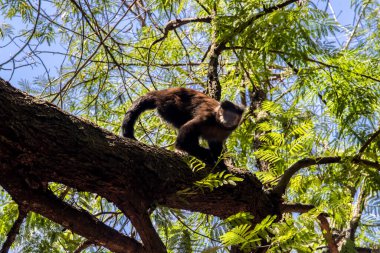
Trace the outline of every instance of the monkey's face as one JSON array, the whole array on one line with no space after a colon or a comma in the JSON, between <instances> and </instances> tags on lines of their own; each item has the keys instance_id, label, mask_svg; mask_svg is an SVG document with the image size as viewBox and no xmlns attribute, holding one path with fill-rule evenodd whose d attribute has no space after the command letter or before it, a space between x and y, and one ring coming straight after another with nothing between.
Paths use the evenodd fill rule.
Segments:
<instances>
[{"instance_id":1,"label":"monkey's face","mask_svg":"<svg viewBox=\"0 0 380 253\"><path fill-rule=\"evenodd\" d=\"M241 107L229 101L222 101L218 109L217 116L217 120L224 126L228 128L236 128L239 124L241 120L243 112L244 112L244 108Z\"/></svg>"},{"instance_id":2,"label":"monkey's face","mask_svg":"<svg viewBox=\"0 0 380 253\"><path fill-rule=\"evenodd\" d=\"M224 127L230 128L234 128L238 126L241 120L241 118L242 114L235 111L227 110L220 107L217 114L218 120Z\"/></svg>"}]
</instances>

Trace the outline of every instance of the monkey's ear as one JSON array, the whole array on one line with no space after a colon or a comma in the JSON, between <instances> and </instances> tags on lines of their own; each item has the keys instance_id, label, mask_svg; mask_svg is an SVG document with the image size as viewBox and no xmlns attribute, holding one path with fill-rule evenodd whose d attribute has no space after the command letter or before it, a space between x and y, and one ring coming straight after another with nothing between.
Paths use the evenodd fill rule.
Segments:
<instances>
[{"instance_id":1,"label":"monkey's ear","mask_svg":"<svg viewBox=\"0 0 380 253\"><path fill-rule=\"evenodd\" d=\"M229 101L226 100L222 102L221 103L220 105L223 110L225 110L235 112L239 114L243 114L243 113L245 109L246 108L244 108L233 103Z\"/></svg>"}]
</instances>

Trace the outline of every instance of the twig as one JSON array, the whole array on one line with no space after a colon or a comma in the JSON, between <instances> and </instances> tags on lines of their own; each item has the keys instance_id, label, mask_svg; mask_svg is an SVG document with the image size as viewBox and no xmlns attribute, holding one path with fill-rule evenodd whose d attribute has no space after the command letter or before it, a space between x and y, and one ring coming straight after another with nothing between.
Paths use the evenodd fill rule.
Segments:
<instances>
[{"instance_id":1,"label":"twig","mask_svg":"<svg viewBox=\"0 0 380 253\"><path fill-rule=\"evenodd\" d=\"M358 28L362 18L364 15L365 10L371 1L368 1L363 7L363 8L360 14L356 24L349 37L346 43L343 48L343 50L346 50L351 42Z\"/></svg>"},{"instance_id":2,"label":"twig","mask_svg":"<svg viewBox=\"0 0 380 253\"><path fill-rule=\"evenodd\" d=\"M265 8L260 12L255 15L254 15L240 26L235 29L234 32L235 33L232 33L223 40L224 41L220 43L220 46L224 48L229 40L238 34L242 32L248 27L256 20L262 17L275 11L283 8L289 5L298 1L299 0L289 0L280 4L272 6L268 8Z\"/></svg>"},{"instance_id":3,"label":"twig","mask_svg":"<svg viewBox=\"0 0 380 253\"><path fill-rule=\"evenodd\" d=\"M30 35L25 43L11 58L4 62L0 64L0 70L2 67L3 66L11 61L12 61L28 46L34 35L37 29L38 24L40 15L41 5L41 0L39 0L38 4L37 15L33 29L31 35Z\"/></svg>"},{"instance_id":4,"label":"twig","mask_svg":"<svg viewBox=\"0 0 380 253\"><path fill-rule=\"evenodd\" d=\"M156 88L152 77L150 73L150 63L151 59L150 57L151 51L154 45L164 40L168 36L169 32L170 31L180 27L189 23L198 22L200 22L211 23L212 19L212 17L211 16L207 16L205 17L185 18L181 19L177 19L169 21L165 26L163 30L163 35L152 43L149 48L148 50L147 63L147 73L150 80L155 89Z\"/></svg>"},{"instance_id":5,"label":"twig","mask_svg":"<svg viewBox=\"0 0 380 253\"><path fill-rule=\"evenodd\" d=\"M357 72L349 69L345 69L339 66L334 65L330 64L317 60L307 57L303 57L303 60L311 62L316 63L325 67L331 68L333 69L337 69L362 77L378 82L380 82L380 79L364 74L360 73ZM226 47L224 48L225 50L238 49L252 50L257 51L261 51L257 48L252 48L237 46L233 46L235 47ZM287 55L293 56L292 55L296 56L294 55L296 54L288 53L283 51L275 50L268 50L268 52Z\"/></svg>"},{"instance_id":6,"label":"twig","mask_svg":"<svg viewBox=\"0 0 380 253\"><path fill-rule=\"evenodd\" d=\"M18 217L12 226L9 232L8 232L6 240L3 245L1 249L0 248L0 253L8 253L10 248L14 242L22 224L28 213L29 212L25 211L19 207L19 212Z\"/></svg>"},{"instance_id":7,"label":"twig","mask_svg":"<svg viewBox=\"0 0 380 253\"><path fill-rule=\"evenodd\" d=\"M81 71L96 54L100 48L101 47L102 47L104 42L109 38L111 34L117 26L123 19L127 14L128 12L127 10L123 15L116 23L114 26L99 43L99 44L94 51L86 61L80 66L78 68L76 72L66 83L61 89L61 92L60 92L55 96L53 98L51 101L51 102L55 101L60 94L62 92L63 92L68 89L75 78L76 78L78 72L79 73ZM133 5L137 0L134 0L133 4L132 5L131 3L131 8ZM72 0L74 4L76 2Z\"/></svg>"},{"instance_id":8,"label":"twig","mask_svg":"<svg viewBox=\"0 0 380 253\"><path fill-rule=\"evenodd\" d=\"M207 16L205 17L185 18L181 19L177 19L169 21L165 26L163 30L163 36L158 39L154 41L150 47L150 49L156 44L165 39L168 35L169 31L174 30L177 28L189 23L198 22L200 22L211 23L212 19L212 17L211 16Z\"/></svg>"},{"instance_id":9,"label":"twig","mask_svg":"<svg viewBox=\"0 0 380 253\"><path fill-rule=\"evenodd\" d=\"M171 212L173 216L175 216L180 223L189 230L194 233L202 237L209 239L211 241L218 242L216 243L220 243L222 242L213 238L198 232L197 231L193 229L183 221L182 220L180 217L173 212Z\"/></svg>"},{"instance_id":10,"label":"twig","mask_svg":"<svg viewBox=\"0 0 380 253\"><path fill-rule=\"evenodd\" d=\"M205 12L210 15L211 15L211 11L206 8L207 7L203 5L199 0L195 0L196 3L200 5Z\"/></svg>"}]
</instances>

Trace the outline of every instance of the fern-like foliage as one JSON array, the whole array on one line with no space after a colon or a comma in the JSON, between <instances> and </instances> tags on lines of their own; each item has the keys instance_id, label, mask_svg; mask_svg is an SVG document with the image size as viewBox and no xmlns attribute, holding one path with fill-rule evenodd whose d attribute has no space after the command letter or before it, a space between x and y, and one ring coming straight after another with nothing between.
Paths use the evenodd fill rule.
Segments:
<instances>
[{"instance_id":1,"label":"fern-like foliage","mask_svg":"<svg viewBox=\"0 0 380 253\"><path fill-rule=\"evenodd\" d=\"M282 221L271 226L270 231L273 236L270 247L268 251L272 253L284 252L288 252L293 250L297 250L297 252L312 253L317 252L317 247L321 244L321 239L316 236L317 232L315 230L316 226L315 220L317 216L320 212L320 210L316 209L304 214L297 217L293 217L290 215L285 215Z\"/></svg>"},{"instance_id":2,"label":"fern-like foliage","mask_svg":"<svg viewBox=\"0 0 380 253\"><path fill-rule=\"evenodd\" d=\"M244 181L243 180L243 179L227 172L225 171L220 171L222 172L211 173L201 180L194 182L195 186L196 186L203 191L205 189L212 191L216 188L220 187L224 185L231 185L236 186L236 182Z\"/></svg>"},{"instance_id":3,"label":"fern-like foliage","mask_svg":"<svg viewBox=\"0 0 380 253\"><path fill-rule=\"evenodd\" d=\"M268 115L263 122L258 123L255 130L260 134L259 139L261 146L254 152L256 159L267 163L271 170L261 171L257 172L257 176L262 182L268 186L273 185L282 174L284 170L303 157L311 157L312 146L315 136L315 131L312 119L308 113L301 110L297 107L293 105L285 109L279 103L272 101L266 101L262 103L261 112Z\"/></svg>"},{"instance_id":4,"label":"fern-like foliage","mask_svg":"<svg viewBox=\"0 0 380 253\"><path fill-rule=\"evenodd\" d=\"M258 224L254 227L247 223L240 224L234 227L229 231L220 237L222 243L226 246L239 245L240 249L245 252L249 252L253 249L261 245L261 239L268 239L268 230L270 226L273 222L277 216L269 216L264 219ZM231 219L235 220L236 216ZM242 217L241 215L237 217Z\"/></svg>"},{"instance_id":5,"label":"fern-like foliage","mask_svg":"<svg viewBox=\"0 0 380 253\"><path fill-rule=\"evenodd\" d=\"M232 227L241 225L246 224L252 225L251 224L253 223L251 222L254 218L254 217L251 213L247 212L240 212L236 214L228 217L228 218L224 220L224 224L225 223Z\"/></svg>"},{"instance_id":6,"label":"fern-like foliage","mask_svg":"<svg viewBox=\"0 0 380 253\"><path fill-rule=\"evenodd\" d=\"M206 164L200 160L194 157L190 157L186 160L185 160L190 168L191 168L193 172L196 172L205 168L206 166Z\"/></svg>"}]
</instances>

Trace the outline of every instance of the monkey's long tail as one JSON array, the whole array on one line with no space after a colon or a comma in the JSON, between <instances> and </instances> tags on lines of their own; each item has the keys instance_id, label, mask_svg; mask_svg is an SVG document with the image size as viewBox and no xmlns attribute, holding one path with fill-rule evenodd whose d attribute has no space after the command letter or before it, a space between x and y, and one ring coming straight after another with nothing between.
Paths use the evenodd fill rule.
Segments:
<instances>
[{"instance_id":1,"label":"monkey's long tail","mask_svg":"<svg viewBox=\"0 0 380 253\"><path fill-rule=\"evenodd\" d=\"M122 134L123 136L128 138L135 139L134 134L134 125L140 114L142 114L144 111L156 108L156 101L155 97L151 94L146 94L148 95L143 96L136 100L128 110L125 115L122 125Z\"/></svg>"}]
</instances>

